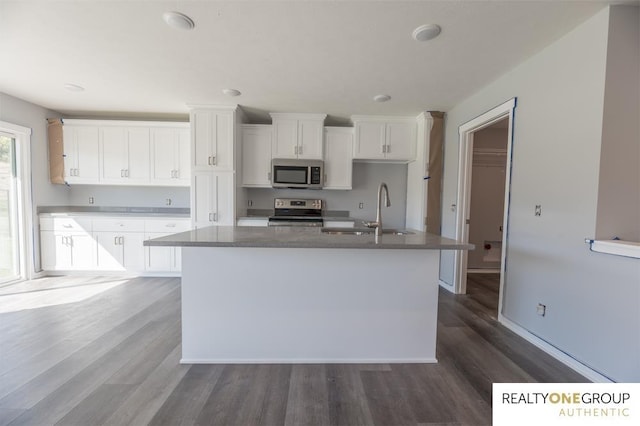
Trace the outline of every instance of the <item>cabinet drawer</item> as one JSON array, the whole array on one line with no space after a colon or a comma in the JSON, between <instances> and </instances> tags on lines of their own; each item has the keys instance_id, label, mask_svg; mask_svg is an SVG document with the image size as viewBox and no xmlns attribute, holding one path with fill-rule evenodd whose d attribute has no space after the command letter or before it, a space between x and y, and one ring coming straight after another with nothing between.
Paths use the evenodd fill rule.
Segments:
<instances>
[{"instance_id":1,"label":"cabinet drawer","mask_svg":"<svg viewBox=\"0 0 640 426\"><path fill-rule=\"evenodd\" d=\"M40 224L41 230L52 231L77 232L92 232L92 222L91 218L79 217L40 217Z\"/></svg>"},{"instance_id":2,"label":"cabinet drawer","mask_svg":"<svg viewBox=\"0 0 640 426\"><path fill-rule=\"evenodd\" d=\"M182 232L187 231L191 229L191 223L190 219L161 219L145 220L145 233L159 233L170 234Z\"/></svg>"},{"instance_id":3,"label":"cabinet drawer","mask_svg":"<svg viewBox=\"0 0 640 426\"><path fill-rule=\"evenodd\" d=\"M106 218L102 219L93 219L93 231L98 232L102 231L109 232L144 232L145 228L145 221L141 219L115 218Z\"/></svg>"}]
</instances>

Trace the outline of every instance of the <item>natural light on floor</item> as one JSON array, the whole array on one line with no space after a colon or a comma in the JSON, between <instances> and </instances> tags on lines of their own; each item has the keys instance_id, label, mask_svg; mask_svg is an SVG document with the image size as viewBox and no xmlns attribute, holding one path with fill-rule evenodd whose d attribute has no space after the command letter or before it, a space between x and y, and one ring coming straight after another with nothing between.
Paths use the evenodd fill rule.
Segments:
<instances>
[{"instance_id":1,"label":"natural light on floor","mask_svg":"<svg viewBox=\"0 0 640 426\"><path fill-rule=\"evenodd\" d=\"M3 287L0 291L0 313L5 313L73 303L82 301L125 283L130 280L120 277L113 279L106 277L101 277L94 282L80 281L76 282L73 278L47 278Z\"/></svg>"}]
</instances>

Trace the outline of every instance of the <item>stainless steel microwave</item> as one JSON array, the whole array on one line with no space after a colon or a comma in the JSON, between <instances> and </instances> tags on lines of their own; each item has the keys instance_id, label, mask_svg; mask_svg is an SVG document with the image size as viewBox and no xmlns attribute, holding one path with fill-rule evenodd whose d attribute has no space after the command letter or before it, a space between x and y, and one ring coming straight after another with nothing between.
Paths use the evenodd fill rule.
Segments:
<instances>
[{"instance_id":1,"label":"stainless steel microwave","mask_svg":"<svg viewBox=\"0 0 640 426\"><path fill-rule=\"evenodd\" d=\"M271 172L272 187L277 188L319 189L323 188L324 178L324 165L322 160L284 159L273 159Z\"/></svg>"}]
</instances>

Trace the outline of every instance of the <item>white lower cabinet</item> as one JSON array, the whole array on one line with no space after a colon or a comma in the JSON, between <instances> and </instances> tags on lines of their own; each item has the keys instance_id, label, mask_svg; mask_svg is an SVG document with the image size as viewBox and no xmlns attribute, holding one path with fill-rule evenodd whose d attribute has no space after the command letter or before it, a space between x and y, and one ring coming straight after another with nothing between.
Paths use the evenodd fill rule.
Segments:
<instances>
[{"instance_id":1,"label":"white lower cabinet","mask_svg":"<svg viewBox=\"0 0 640 426\"><path fill-rule=\"evenodd\" d=\"M61 231L50 231L46 230L41 232L41 238L42 252L41 256L42 268L46 270L56 271L65 270L90 270L95 269L96 263L96 245L91 235L87 233L72 233Z\"/></svg>"},{"instance_id":2,"label":"white lower cabinet","mask_svg":"<svg viewBox=\"0 0 640 426\"><path fill-rule=\"evenodd\" d=\"M191 208L193 220L193 226L197 228L209 226L233 226L235 221L234 216L235 207L234 200L234 172L228 172L212 173L210 172L195 172L192 177L191 200Z\"/></svg>"},{"instance_id":3,"label":"white lower cabinet","mask_svg":"<svg viewBox=\"0 0 640 426\"><path fill-rule=\"evenodd\" d=\"M180 271L180 249L172 247L145 247L143 243L145 239L160 237L189 230L191 226L190 218L139 218L83 216L79 219L68 216L58 218L45 215L40 217L41 262L43 271L116 271L142 273L150 272L155 275L161 273L175 273Z\"/></svg>"}]
</instances>

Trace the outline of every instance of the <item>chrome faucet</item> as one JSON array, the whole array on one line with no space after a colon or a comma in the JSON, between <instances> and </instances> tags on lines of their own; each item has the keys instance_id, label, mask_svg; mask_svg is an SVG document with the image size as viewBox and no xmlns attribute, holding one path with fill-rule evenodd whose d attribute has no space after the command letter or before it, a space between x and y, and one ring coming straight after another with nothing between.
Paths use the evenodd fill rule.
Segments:
<instances>
[{"instance_id":1,"label":"chrome faucet","mask_svg":"<svg viewBox=\"0 0 640 426\"><path fill-rule=\"evenodd\" d=\"M382 235L382 216L381 212L383 189L385 202L386 207L390 207L391 203L389 197L389 192L386 183L382 182L379 186L378 191L377 203L376 220L375 222L365 222L364 225L370 228L375 228L375 236L379 236Z\"/></svg>"}]
</instances>

